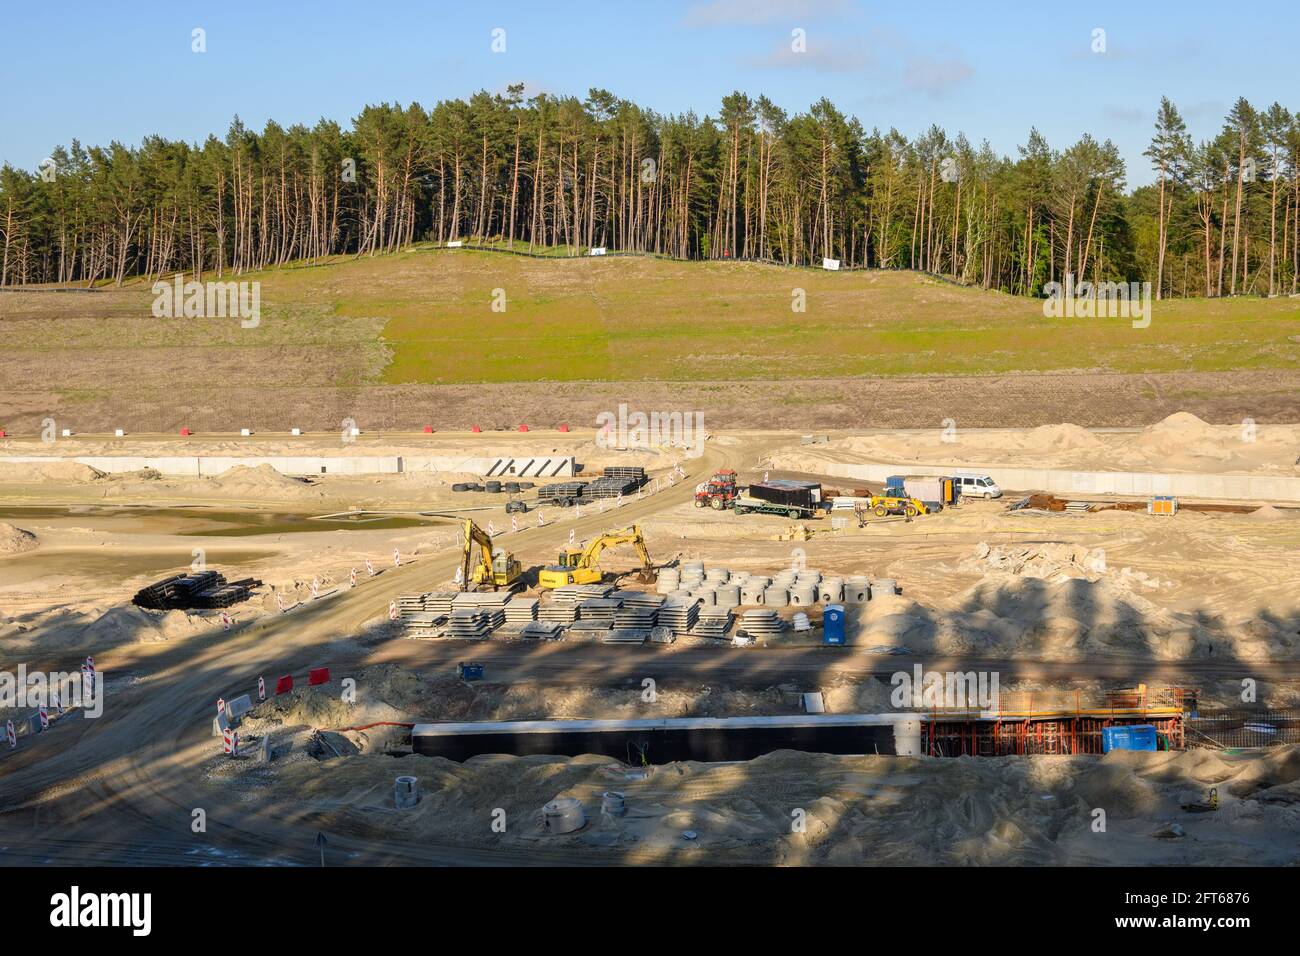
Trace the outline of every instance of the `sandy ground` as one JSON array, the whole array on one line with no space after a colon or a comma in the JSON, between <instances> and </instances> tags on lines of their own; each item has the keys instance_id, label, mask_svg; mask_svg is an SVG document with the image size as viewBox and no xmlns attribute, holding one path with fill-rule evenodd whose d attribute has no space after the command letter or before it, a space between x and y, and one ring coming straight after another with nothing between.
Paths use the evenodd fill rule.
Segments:
<instances>
[{"instance_id":1,"label":"sandy ground","mask_svg":"<svg viewBox=\"0 0 1300 956\"><path fill-rule=\"evenodd\" d=\"M1000 465L1100 471L1136 471L1300 475L1300 426L1280 424L1260 425L1247 421L1234 425L1211 425L1188 413L1179 412L1135 432L1093 432L1074 424L1044 425L1030 429L966 430L958 422L950 431L937 427L929 432L862 435L838 438L824 445L786 447L772 453L771 467L812 473L825 463L897 462L944 466Z\"/></svg>"},{"instance_id":2,"label":"sandy ground","mask_svg":"<svg viewBox=\"0 0 1300 956\"><path fill-rule=\"evenodd\" d=\"M678 762L638 771L596 754L573 758L480 756L461 764L438 758L373 754L311 756L309 739L299 730L262 728L271 733L276 759L271 765L254 763L252 737L247 755L233 760L216 755L205 763L208 790L237 788L249 813L292 803L292 815L349 835L488 848L562 847L579 860L713 864L740 862L797 865L1292 865L1300 861L1300 746L1234 756L1201 751L1144 754L1116 752L1104 757L963 758L954 760L840 756L779 751L747 762L718 764ZM583 805L587 825L575 834L551 835L542 828L541 807L557 797L575 797ZM399 812L393 804L393 781L398 774L416 776L422 797L417 808ZM601 814L602 793L613 790L625 794L626 816ZM1221 810L1203 814L1184 812L1180 805L1204 801L1211 786L1217 788Z\"/></svg>"},{"instance_id":3,"label":"sandy ground","mask_svg":"<svg viewBox=\"0 0 1300 956\"><path fill-rule=\"evenodd\" d=\"M236 677L204 677L224 641L243 649L239 682L291 645L303 665L338 659L360 678L360 711L325 695L297 695L260 709L248 725L249 740L268 732L283 753L273 766L220 758L195 716L186 717L186 747L203 747L202 774L184 779L184 792L216 804L226 798L277 826L320 827L362 838L517 851L549 847L579 859L802 863L1294 863L1300 750L1240 755L1185 753L1133 756L936 761L779 753L738 765L673 764L635 780L605 758L480 758L461 765L425 757L384 755L394 738L384 733L353 734L348 757L312 755L311 733L374 720L632 716L642 711L637 689L602 680L466 685L429 669L372 664L383 649L405 644L381 613L391 594L447 587L457 534L453 524L306 531L291 523L328 509L462 511L508 528L501 497L452 493L446 475L300 481L256 470L206 480L167 480L148 475L98 476L70 465L49 472L0 474L0 511L29 509L28 518L0 517L0 666L47 661L74 666L88 652L148 688L154 674L184 667L185 701L157 701L137 718L154 726L176 708L211 710L202 694L228 693ZM1294 587L1300 524L1293 511L1270 508L1255 514L1007 513L1002 502L976 502L915 521L809 522L807 540L783 540L788 520L694 509L678 486L674 497L629 503L657 561L704 559L706 565L767 574L792 566L897 580L903 593L850 610L851 656L905 649L912 654L1051 661L1225 662L1201 692L1206 706L1235 704L1239 672L1258 679L1262 700L1276 707L1300 701L1295 684L1271 676L1270 662L1300 660L1300 594ZM138 587L191 566L195 551L229 578L256 576L267 582L254 601L233 609L237 631L227 636L215 612L150 612L128 604ZM808 680L741 688L714 681L678 682L659 697L665 715L792 713ZM501 538L530 567L549 561L572 525L578 541L625 518L557 512L545 533ZM699 469L729 464L750 481L798 436L720 437ZM882 709L887 687L876 680L817 681L832 712ZM577 835L555 839L540 832L539 807L562 793L582 798L591 822ZM425 799L417 811L401 814L391 808L393 776L419 776ZM1218 815L1185 815L1177 806L1217 785L1225 805ZM629 793L628 817L600 819L599 793L612 787ZM84 775L108 764L83 746L69 748L66 763ZM346 593L353 566L376 597L359 603ZM489 829L491 811L501 806L511 821L504 836ZM603 561L611 571L632 567L632 556L619 549ZM301 605L302 616L276 614L275 593ZM139 747L124 729L98 746ZM1108 811L1107 834L1089 828L1096 807ZM1115 685L1079 679L1058 685L1101 691ZM795 809L807 810L807 832L788 830ZM271 515L269 528L249 530L250 515ZM365 581L366 558L381 574ZM776 644L807 642L787 632ZM133 506L165 502L155 514ZM581 656L581 643L556 651Z\"/></svg>"},{"instance_id":4,"label":"sandy ground","mask_svg":"<svg viewBox=\"0 0 1300 956\"><path fill-rule=\"evenodd\" d=\"M897 519L808 523L809 541L775 540L790 527L782 518L702 511L684 503L660 510L642 522L656 561L703 560L709 565L770 575L793 565L833 574L896 578L903 593L850 610L851 633L862 648L901 647L915 653L1028 655L1047 660L1082 659L1094 654L1174 659L1221 656L1242 660L1300 657L1300 594L1294 590L1294 555L1300 546L1300 511L1269 508L1251 515L1182 513L1171 519L1114 511L1077 515L1005 511L1003 502L973 502L909 523ZM394 549L404 563L451 552L460 538L454 514L468 514L501 534L512 526L501 495L452 493L451 476L411 474L385 477L292 479L263 466L200 479L164 479L141 474L97 476L82 465L9 465L10 469L46 469L39 483L27 471L0 477L0 510L11 507L0 566L0 647L109 646L134 640L157 641L199 632L216 625L214 613L160 615L129 606L129 597L143 585L202 561L232 579L255 576L267 583L255 601L233 610L237 621L276 613L275 592L290 604L310 601L312 581L322 593L348 585L351 569L392 567ZM303 520L332 510L371 509L401 513L421 523L411 527L338 527ZM14 522L15 513L52 500L88 503ZM608 569L630 569L633 556L624 549L606 555ZM567 523L576 516L560 509L543 509L544 521ZM553 560L548 548L522 554L532 567ZM165 501L178 510L149 513L134 506ZM741 479L757 477L761 454L755 454ZM429 578L427 591L450 587L442 575ZM537 513L529 512L515 526L533 527ZM609 527L620 524L611 508Z\"/></svg>"}]
</instances>

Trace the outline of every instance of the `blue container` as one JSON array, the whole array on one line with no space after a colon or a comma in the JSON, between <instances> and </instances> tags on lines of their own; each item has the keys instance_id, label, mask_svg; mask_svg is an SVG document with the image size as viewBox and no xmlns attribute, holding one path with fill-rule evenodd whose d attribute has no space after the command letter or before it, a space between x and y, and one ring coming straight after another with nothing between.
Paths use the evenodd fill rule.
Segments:
<instances>
[{"instance_id":1,"label":"blue container","mask_svg":"<svg viewBox=\"0 0 1300 956\"><path fill-rule=\"evenodd\" d=\"M482 679L484 674L484 666L481 664L462 663L457 664L458 676L463 680L469 681Z\"/></svg>"},{"instance_id":2,"label":"blue container","mask_svg":"<svg viewBox=\"0 0 1300 956\"><path fill-rule=\"evenodd\" d=\"M828 645L844 645L846 641L846 626L845 609L843 605L831 604L824 609L823 625L824 643Z\"/></svg>"},{"instance_id":3,"label":"blue container","mask_svg":"<svg viewBox=\"0 0 1300 956\"><path fill-rule=\"evenodd\" d=\"M1102 745L1103 753L1108 753L1112 750L1147 751L1158 751L1158 733L1154 725L1127 725L1102 728Z\"/></svg>"}]
</instances>

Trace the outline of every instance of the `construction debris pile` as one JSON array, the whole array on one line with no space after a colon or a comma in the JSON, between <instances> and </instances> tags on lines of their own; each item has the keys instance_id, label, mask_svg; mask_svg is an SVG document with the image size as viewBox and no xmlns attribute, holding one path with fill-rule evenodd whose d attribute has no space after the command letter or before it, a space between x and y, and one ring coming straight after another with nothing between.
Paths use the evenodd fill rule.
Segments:
<instances>
[{"instance_id":1,"label":"construction debris pile","mask_svg":"<svg viewBox=\"0 0 1300 956\"><path fill-rule=\"evenodd\" d=\"M247 600L254 589L263 585L259 579L249 578L229 583L221 573L213 571L204 571L185 575L175 575L141 589L133 598L133 603L139 607L157 610L219 609L229 607Z\"/></svg>"},{"instance_id":2,"label":"construction debris pile","mask_svg":"<svg viewBox=\"0 0 1300 956\"><path fill-rule=\"evenodd\" d=\"M963 570L982 571L992 569L1023 577L1051 580L1070 578L1090 578L1104 573L1107 569L1104 551L1088 549L1082 546L1059 543L1036 544L1031 546L994 546L981 542L976 548L973 556L962 563Z\"/></svg>"}]
</instances>

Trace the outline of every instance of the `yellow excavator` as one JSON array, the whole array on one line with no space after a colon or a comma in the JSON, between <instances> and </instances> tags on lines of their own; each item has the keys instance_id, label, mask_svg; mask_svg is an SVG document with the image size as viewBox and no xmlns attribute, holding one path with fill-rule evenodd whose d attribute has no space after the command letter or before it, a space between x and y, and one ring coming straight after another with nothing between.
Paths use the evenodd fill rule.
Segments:
<instances>
[{"instance_id":1,"label":"yellow excavator","mask_svg":"<svg viewBox=\"0 0 1300 956\"><path fill-rule=\"evenodd\" d=\"M513 586L522 574L521 564L513 554L499 549L494 550L491 537L472 520L467 518L464 525L463 551L460 572L460 590L467 591L472 583L476 587L489 584L495 589ZM479 561L473 564L473 546L476 542L479 547Z\"/></svg>"},{"instance_id":2,"label":"yellow excavator","mask_svg":"<svg viewBox=\"0 0 1300 956\"><path fill-rule=\"evenodd\" d=\"M604 575L598 563L604 549L630 543L636 547L642 565L638 580L644 583L652 582L657 576L640 527L635 525L621 530L609 531L599 536L582 548L569 547L560 552L557 564L541 568L537 581L540 587L550 589L572 584L590 584L602 582Z\"/></svg>"}]
</instances>

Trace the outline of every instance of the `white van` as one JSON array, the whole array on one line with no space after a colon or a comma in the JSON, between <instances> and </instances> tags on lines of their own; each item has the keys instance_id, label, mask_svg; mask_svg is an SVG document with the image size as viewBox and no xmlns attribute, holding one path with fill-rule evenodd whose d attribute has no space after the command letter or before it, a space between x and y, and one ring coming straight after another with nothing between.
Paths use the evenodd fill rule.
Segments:
<instances>
[{"instance_id":1,"label":"white van","mask_svg":"<svg viewBox=\"0 0 1300 956\"><path fill-rule=\"evenodd\" d=\"M980 497L989 499L1001 497L1002 491L990 476L970 475L956 475L953 479L957 485L957 489L962 496L970 498Z\"/></svg>"}]
</instances>

